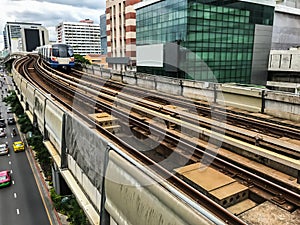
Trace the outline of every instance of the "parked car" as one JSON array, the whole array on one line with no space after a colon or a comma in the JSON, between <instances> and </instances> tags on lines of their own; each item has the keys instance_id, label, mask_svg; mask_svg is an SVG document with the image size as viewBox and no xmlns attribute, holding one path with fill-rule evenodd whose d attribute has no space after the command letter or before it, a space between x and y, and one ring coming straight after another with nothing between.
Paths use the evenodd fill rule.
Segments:
<instances>
[{"instance_id":1,"label":"parked car","mask_svg":"<svg viewBox=\"0 0 300 225\"><path fill-rule=\"evenodd\" d=\"M9 150L8 145L6 144L0 144L0 155L4 155L8 154Z\"/></svg>"},{"instance_id":2,"label":"parked car","mask_svg":"<svg viewBox=\"0 0 300 225\"><path fill-rule=\"evenodd\" d=\"M9 117L7 120L7 124L9 125L13 125L17 123L16 122L14 118L13 117Z\"/></svg>"},{"instance_id":3,"label":"parked car","mask_svg":"<svg viewBox=\"0 0 300 225\"><path fill-rule=\"evenodd\" d=\"M14 152L18 152L26 150L25 149L24 143L21 141L17 141L13 143L13 148Z\"/></svg>"},{"instance_id":4,"label":"parked car","mask_svg":"<svg viewBox=\"0 0 300 225\"><path fill-rule=\"evenodd\" d=\"M5 137L6 135L5 129L4 128L0 128L0 137Z\"/></svg>"},{"instance_id":5,"label":"parked car","mask_svg":"<svg viewBox=\"0 0 300 225\"><path fill-rule=\"evenodd\" d=\"M0 119L0 128L2 128L6 127L5 119Z\"/></svg>"},{"instance_id":6,"label":"parked car","mask_svg":"<svg viewBox=\"0 0 300 225\"><path fill-rule=\"evenodd\" d=\"M5 187L11 185L11 179L10 172L7 170L3 171L0 171L0 187Z\"/></svg>"}]
</instances>

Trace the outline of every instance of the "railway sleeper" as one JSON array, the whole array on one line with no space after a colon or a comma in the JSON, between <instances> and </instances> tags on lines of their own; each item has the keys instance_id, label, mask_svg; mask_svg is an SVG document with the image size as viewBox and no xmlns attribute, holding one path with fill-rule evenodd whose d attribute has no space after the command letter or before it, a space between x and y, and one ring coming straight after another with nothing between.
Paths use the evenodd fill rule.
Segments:
<instances>
[{"instance_id":1,"label":"railway sleeper","mask_svg":"<svg viewBox=\"0 0 300 225\"><path fill-rule=\"evenodd\" d=\"M118 122L117 118L105 112L100 113L88 114L89 117L102 127L107 130L111 132L118 132L120 128L120 125L117 124Z\"/></svg>"},{"instance_id":2,"label":"railway sleeper","mask_svg":"<svg viewBox=\"0 0 300 225\"><path fill-rule=\"evenodd\" d=\"M238 182L234 179L224 174L217 170L200 163L195 163L186 166L174 169L174 170L178 175L180 177L188 183L195 188L208 196L223 207L227 208L243 201L249 199L249 188L246 186Z\"/></svg>"}]
</instances>

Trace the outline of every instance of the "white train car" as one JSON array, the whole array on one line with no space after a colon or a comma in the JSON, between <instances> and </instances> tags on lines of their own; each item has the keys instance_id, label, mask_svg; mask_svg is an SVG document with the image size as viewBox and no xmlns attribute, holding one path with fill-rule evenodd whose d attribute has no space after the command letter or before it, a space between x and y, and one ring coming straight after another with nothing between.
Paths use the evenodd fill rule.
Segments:
<instances>
[{"instance_id":1,"label":"white train car","mask_svg":"<svg viewBox=\"0 0 300 225\"><path fill-rule=\"evenodd\" d=\"M73 49L70 45L57 43L56 44L52 44L38 47L38 53L42 58L50 67L55 68L65 68L69 72L70 68L74 67L75 63Z\"/></svg>"}]
</instances>

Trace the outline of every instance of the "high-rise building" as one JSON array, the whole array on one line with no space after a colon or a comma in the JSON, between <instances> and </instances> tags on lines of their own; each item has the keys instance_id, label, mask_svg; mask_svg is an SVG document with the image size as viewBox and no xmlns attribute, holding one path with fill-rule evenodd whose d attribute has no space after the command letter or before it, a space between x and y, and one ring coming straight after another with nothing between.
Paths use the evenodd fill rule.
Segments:
<instances>
[{"instance_id":1,"label":"high-rise building","mask_svg":"<svg viewBox=\"0 0 300 225\"><path fill-rule=\"evenodd\" d=\"M276 2L273 29L272 45L272 49L277 50L287 50L292 47L300 46L300 0L280 0Z\"/></svg>"},{"instance_id":2,"label":"high-rise building","mask_svg":"<svg viewBox=\"0 0 300 225\"><path fill-rule=\"evenodd\" d=\"M101 54L100 29L100 24L94 24L92 20L87 19L79 22L62 22L56 27L57 35L57 42L71 45L73 47L74 53L83 55L92 54Z\"/></svg>"},{"instance_id":3,"label":"high-rise building","mask_svg":"<svg viewBox=\"0 0 300 225\"><path fill-rule=\"evenodd\" d=\"M276 0L273 29L272 44L272 49L270 53L269 62L269 71L268 76L267 87L271 89L283 91L291 91L295 93L300 93L300 61L299 57L300 43L300 0Z\"/></svg>"},{"instance_id":4,"label":"high-rise building","mask_svg":"<svg viewBox=\"0 0 300 225\"><path fill-rule=\"evenodd\" d=\"M101 46L101 54L102 54L106 55L107 53L107 40L106 23L106 14L100 16L100 30Z\"/></svg>"},{"instance_id":5,"label":"high-rise building","mask_svg":"<svg viewBox=\"0 0 300 225\"><path fill-rule=\"evenodd\" d=\"M49 43L49 37L48 30L40 24L36 23L14 22L7 22L5 26L3 34L4 34L4 43L5 49L8 49L11 53L21 51L25 51L30 52L34 50L39 46L44 45Z\"/></svg>"},{"instance_id":6,"label":"high-rise building","mask_svg":"<svg viewBox=\"0 0 300 225\"><path fill-rule=\"evenodd\" d=\"M134 7L136 3L140 2L140 0L106 0L106 7L107 41L107 48L108 54L107 61L110 67L116 70L135 70L136 60L136 13Z\"/></svg>"},{"instance_id":7,"label":"high-rise building","mask_svg":"<svg viewBox=\"0 0 300 225\"><path fill-rule=\"evenodd\" d=\"M275 1L271 0L225 0L221 1L209 0L157 0L141 2L135 5L136 15L137 64L137 71L147 73L186 79L219 82L230 82L260 84L265 84L267 79L268 57L271 48L273 21ZM175 43L179 48L174 48ZM170 61L173 65L169 66Z\"/></svg>"}]
</instances>

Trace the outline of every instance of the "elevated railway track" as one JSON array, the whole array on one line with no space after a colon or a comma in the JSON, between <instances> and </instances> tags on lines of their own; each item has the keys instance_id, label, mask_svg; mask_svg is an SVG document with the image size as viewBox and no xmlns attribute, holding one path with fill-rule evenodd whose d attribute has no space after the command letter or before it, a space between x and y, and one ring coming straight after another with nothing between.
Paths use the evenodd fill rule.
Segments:
<instances>
[{"instance_id":1,"label":"elevated railway track","mask_svg":"<svg viewBox=\"0 0 300 225\"><path fill-rule=\"evenodd\" d=\"M141 98L137 96L150 96L135 88L127 87L124 93L122 84L118 84L107 81L99 81L87 74L80 74L75 70L73 76L54 71L49 72L38 58L30 58L27 65L24 59L20 60L18 71L30 81L55 97L70 110L76 113L112 141L123 148L127 153L158 174L195 201L203 205L226 223L231 224L246 224L243 220L236 216L244 211L239 211L233 206L248 200L247 204L253 207L265 201L269 201L290 212L297 210L300 206L299 186L297 182L300 170L298 145L287 142L280 142L275 137L282 136L296 140L300 140L296 127L283 123L279 125L270 121L266 122L258 118L248 117L244 115L234 115L233 111L227 112L224 107L210 106L204 104L160 94L151 93L151 98ZM91 114L111 115L117 119L117 124L112 123L111 117L106 121L110 129L91 116ZM261 168L268 168L268 162L263 165L266 159L271 160L273 165L277 163L281 165L266 172ZM252 168L247 162L247 156L262 164ZM220 182L213 187L208 187L207 183L219 178ZM194 177L200 176L205 177L213 176L206 183ZM271 173L282 167L281 176L275 177ZM232 122L229 126L221 120L225 119ZM288 179L282 179L286 171ZM256 138L258 134L262 135L258 141ZM206 170L210 170L210 174L204 174ZM245 211L250 209L243 205ZM250 131L243 130L246 126ZM271 130L272 125L276 131ZM28 72L28 68L34 68ZM292 177L293 182L288 181ZM134 138L134 142L129 141Z\"/></svg>"}]
</instances>

